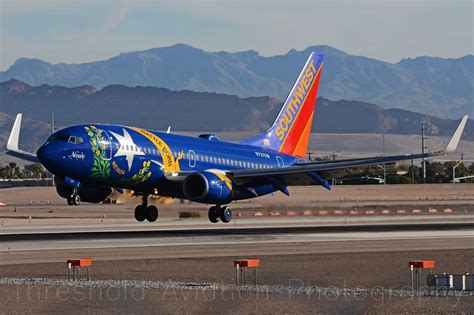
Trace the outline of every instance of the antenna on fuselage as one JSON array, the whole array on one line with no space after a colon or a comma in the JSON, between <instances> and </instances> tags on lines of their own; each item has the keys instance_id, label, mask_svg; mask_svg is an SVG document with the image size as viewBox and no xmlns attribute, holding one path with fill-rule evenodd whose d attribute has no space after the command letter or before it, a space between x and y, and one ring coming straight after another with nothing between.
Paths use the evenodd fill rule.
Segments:
<instances>
[{"instance_id":1,"label":"antenna on fuselage","mask_svg":"<svg viewBox=\"0 0 474 315\"><path fill-rule=\"evenodd\" d=\"M169 134L171 130L171 126L169 126L166 132L168 134Z\"/></svg>"}]
</instances>

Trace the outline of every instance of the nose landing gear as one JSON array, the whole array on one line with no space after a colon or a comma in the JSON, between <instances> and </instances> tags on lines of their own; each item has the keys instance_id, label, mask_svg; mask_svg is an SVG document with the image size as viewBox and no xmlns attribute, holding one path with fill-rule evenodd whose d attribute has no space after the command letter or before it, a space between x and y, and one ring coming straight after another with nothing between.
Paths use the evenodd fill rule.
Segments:
<instances>
[{"instance_id":1,"label":"nose landing gear","mask_svg":"<svg viewBox=\"0 0 474 315\"><path fill-rule=\"evenodd\" d=\"M142 223L145 219L150 222L155 222L158 218L158 210L156 206L152 205L148 206L148 195L144 194L142 197L142 204L137 206L135 209L135 211L134 215L136 220Z\"/></svg>"},{"instance_id":2,"label":"nose landing gear","mask_svg":"<svg viewBox=\"0 0 474 315\"><path fill-rule=\"evenodd\" d=\"M79 205L81 200L79 195L77 191L77 188L74 188L73 192L67 199L67 200L68 205L75 205L75 206Z\"/></svg>"},{"instance_id":3,"label":"nose landing gear","mask_svg":"<svg viewBox=\"0 0 474 315\"><path fill-rule=\"evenodd\" d=\"M209 221L213 223L217 223L217 222L221 221L224 223L229 223L232 219L232 210L227 206L222 207L220 206L211 206L209 210L208 215Z\"/></svg>"}]
</instances>

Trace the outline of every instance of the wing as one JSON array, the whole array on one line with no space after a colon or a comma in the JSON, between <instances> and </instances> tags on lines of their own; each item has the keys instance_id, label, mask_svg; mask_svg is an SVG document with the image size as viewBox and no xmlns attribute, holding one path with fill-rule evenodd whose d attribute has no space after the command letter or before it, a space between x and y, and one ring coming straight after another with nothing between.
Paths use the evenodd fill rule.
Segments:
<instances>
[{"instance_id":1,"label":"wing","mask_svg":"<svg viewBox=\"0 0 474 315\"><path fill-rule=\"evenodd\" d=\"M329 189L330 185L321 174L325 172L341 169L388 163L406 160L411 160L447 154L455 151L462 135L468 117L466 114L461 121L457 129L446 148L444 150L435 152L401 155L391 156L350 159L330 161L320 161L299 163L293 166L283 167L268 169L260 169L238 170L227 172L227 174L237 185L247 185L251 186L270 183L275 185L279 189L286 193L285 186L296 185L320 184Z\"/></svg>"}]
</instances>

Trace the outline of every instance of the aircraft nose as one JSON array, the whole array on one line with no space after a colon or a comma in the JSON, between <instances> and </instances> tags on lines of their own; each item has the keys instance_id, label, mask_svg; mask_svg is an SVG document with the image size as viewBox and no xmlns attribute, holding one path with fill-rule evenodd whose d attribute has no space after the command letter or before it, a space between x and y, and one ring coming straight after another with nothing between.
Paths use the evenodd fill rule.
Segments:
<instances>
[{"instance_id":1,"label":"aircraft nose","mask_svg":"<svg viewBox=\"0 0 474 315\"><path fill-rule=\"evenodd\" d=\"M54 151L52 147L47 143L45 143L38 149L36 155L39 161L49 170L51 169L52 159L54 155Z\"/></svg>"}]
</instances>

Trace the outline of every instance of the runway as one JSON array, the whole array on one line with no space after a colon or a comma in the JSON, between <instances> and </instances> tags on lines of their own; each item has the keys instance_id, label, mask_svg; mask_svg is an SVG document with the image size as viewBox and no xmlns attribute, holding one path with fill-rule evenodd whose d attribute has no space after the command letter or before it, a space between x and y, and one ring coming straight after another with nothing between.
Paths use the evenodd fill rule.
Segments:
<instances>
[{"instance_id":1,"label":"runway","mask_svg":"<svg viewBox=\"0 0 474 315\"><path fill-rule=\"evenodd\" d=\"M75 223L62 223L55 219L49 219L33 220L33 224L9 224L0 226L0 239L13 235L69 233L118 232L135 232L180 231L184 233L190 233L197 230L207 231L222 230L227 233L233 230L240 230L252 228L272 228L274 232L279 228L317 228L322 231L328 229L340 227L341 231L354 229L361 229L364 225L366 229L389 229L391 225L396 225L399 229L406 225L413 229L418 224L423 226L445 224L474 224L474 216L470 214L458 214L454 215L416 216L397 215L383 216L338 216L316 217L278 217L234 219L230 224L212 224L206 219L191 219L185 220L179 219L161 218L155 223L129 221L125 223L111 219L101 221L97 219L91 222L79 220Z\"/></svg>"},{"instance_id":2,"label":"runway","mask_svg":"<svg viewBox=\"0 0 474 315\"><path fill-rule=\"evenodd\" d=\"M150 230L141 230L127 229L116 231L94 232L77 232L35 233L1 235L0 252L0 264L7 264L62 261L69 257L93 257L97 260L198 257L254 255L268 255L349 252L442 249L474 249L474 223L470 222L458 223L406 223L347 225L264 227L236 227L221 225L211 229L196 228L190 229L173 228Z\"/></svg>"}]
</instances>

